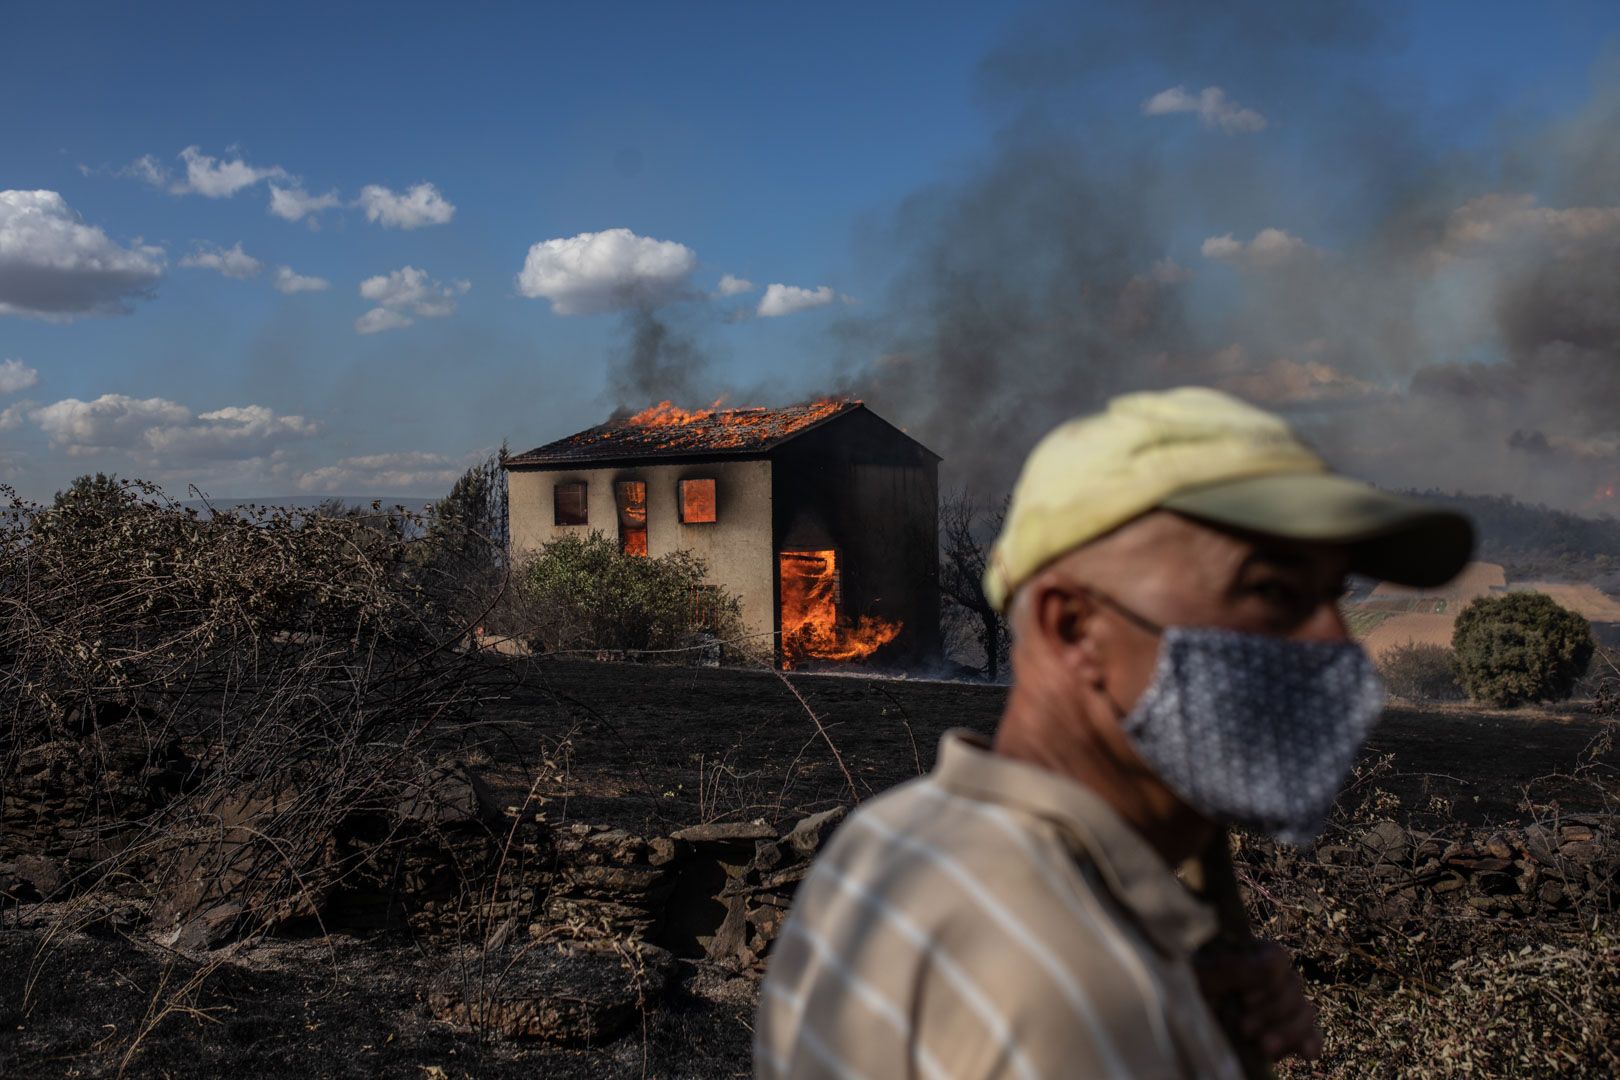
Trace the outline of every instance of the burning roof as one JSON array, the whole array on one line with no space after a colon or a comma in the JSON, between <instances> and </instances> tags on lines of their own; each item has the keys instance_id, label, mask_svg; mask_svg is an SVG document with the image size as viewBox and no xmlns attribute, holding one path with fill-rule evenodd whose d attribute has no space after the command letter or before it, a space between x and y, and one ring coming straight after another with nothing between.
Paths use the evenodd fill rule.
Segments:
<instances>
[{"instance_id":1,"label":"burning roof","mask_svg":"<svg viewBox=\"0 0 1620 1080\"><path fill-rule=\"evenodd\" d=\"M696 457L759 455L837 416L862 408L861 401L827 399L777 408L721 408L718 403L706 409L684 410L666 400L631 416L616 419L507 459L508 467L584 464L603 461L657 457Z\"/></svg>"}]
</instances>

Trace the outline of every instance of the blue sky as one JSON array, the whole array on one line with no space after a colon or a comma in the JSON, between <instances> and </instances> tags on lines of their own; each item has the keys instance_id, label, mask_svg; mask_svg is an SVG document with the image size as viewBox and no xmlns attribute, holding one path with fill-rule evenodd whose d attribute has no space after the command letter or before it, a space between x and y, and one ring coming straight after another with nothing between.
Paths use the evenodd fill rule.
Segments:
<instances>
[{"instance_id":1,"label":"blue sky","mask_svg":"<svg viewBox=\"0 0 1620 1080\"><path fill-rule=\"evenodd\" d=\"M11 10L0 90L12 104L0 122L0 190L56 192L57 201L27 205L58 231L139 267L126 291L10 300L0 273L0 464L4 479L31 496L47 496L79 472L101 468L226 495L437 494L471 457L508 439L519 450L598 421L627 398L613 371L627 350L627 306L671 320L707 358L701 386L781 401L826 390L864 360L849 320L885 320L907 257L890 235L908 200L971 171L1029 102L1028 91L1005 94L985 59L1005 43L1061 26L1081 37L1113 22L1108 10L899 3L782 9L736 4L529 5L520 12L424 4L128 5L54 3ZM1244 84L1244 66L1163 38L1204 33L1190 7L1185 30L1155 26L1156 47L1114 58L1104 77L1055 82L1039 106L1080 133L1091 116L1111 116L1134 134L1109 146L1176 160L1263 140L1279 183L1265 210L1188 199L1158 234L1162 257L1186 268L1211 257L1206 239L1231 232L1240 244L1270 225L1323 249L1348 246L1365 223L1356 175L1326 175L1307 128L1332 120L1319 101L1292 115L1289 79L1313 79L1312 67L1372 81L1422 116L1416 129L1431 155L1465 153L1580 111L1620 29L1620 9L1610 4L1493 5L1445 3L1377 17L1376 41ZM615 297L568 277L590 260L639 259L643 275ZM623 246L591 241L519 280L532 245L628 229ZM1240 284L1203 273L1189 311L1235 310ZM293 221L268 212L275 188L337 203ZM1149 116L1143 103L1177 86L1186 94ZM752 288L716 297L723 275L747 280ZM224 196L235 162L256 178ZM1265 130L1244 130L1243 108L1266 119ZM202 179L186 192L188 147ZM219 260L238 246L254 265Z\"/></svg>"}]
</instances>

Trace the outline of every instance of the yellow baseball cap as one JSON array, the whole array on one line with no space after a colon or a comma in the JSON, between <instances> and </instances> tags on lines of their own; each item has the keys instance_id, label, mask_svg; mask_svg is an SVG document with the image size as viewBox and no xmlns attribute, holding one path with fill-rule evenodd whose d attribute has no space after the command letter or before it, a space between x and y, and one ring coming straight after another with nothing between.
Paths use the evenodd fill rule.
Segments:
<instances>
[{"instance_id":1,"label":"yellow baseball cap","mask_svg":"<svg viewBox=\"0 0 1620 1080\"><path fill-rule=\"evenodd\" d=\"M1343 543L1351 547L1354 572L1404 585L1432 588L1449 580L1465 566L1473 550L1473 529L1466 516L1337 475L1279 418L1224 393L1200 386L1115 397L1101 413L1069 420L1044 437L1024 463L1002 531L991 552L983 584L988 600L1001 611L1017 587L1050 561L1154 509L1167 509L1222 526L1295 540Z\"/></svg>"}]
</instances>

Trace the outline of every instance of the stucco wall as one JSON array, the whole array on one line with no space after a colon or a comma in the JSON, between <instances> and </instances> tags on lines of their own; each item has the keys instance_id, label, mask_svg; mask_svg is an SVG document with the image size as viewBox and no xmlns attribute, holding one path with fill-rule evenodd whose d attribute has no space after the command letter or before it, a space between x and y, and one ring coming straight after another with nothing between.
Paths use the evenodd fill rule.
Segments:
<instances>
[{"instance_id":1,"label":"stucco wall","mask_svg":"<svg viewBox=\"0 0 1620 1080\"><path fill-rule=\"evenodd\" d=\"M686 549L706 559L711 579L741 599L744 624L751 634L771 635L774 631L774 562L772 552L772 490L770 461L758 460L579 470L511 470L508 477L510 541L514 557L519 559L557 536L598 531L616 540L618 529L613 483L624 480L641 480L647 484L648 553L651 557ZM678 480L710 477L716 480L717 522L689 525L680 523L677 504ZM558 483L586 481L588 525L554 526L553 489ZM759 641L769 648L768 636Z\"/></svg>"}]
</instances>

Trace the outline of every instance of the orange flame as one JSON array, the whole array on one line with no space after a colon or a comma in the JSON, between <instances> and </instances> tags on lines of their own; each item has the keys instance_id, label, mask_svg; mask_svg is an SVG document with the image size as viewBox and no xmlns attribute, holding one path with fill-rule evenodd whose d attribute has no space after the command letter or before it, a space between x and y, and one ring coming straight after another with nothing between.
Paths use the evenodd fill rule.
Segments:
<instances>
[{"instance_id":1,"label":"orange flame","mask_svg":"<svg viewBox=\"0 0 1620 1080\"><path fill-rule=\"evenodd\" d=\"M674 405L670 400L664 400L637 413L628 418L627 423L641 427L661 427L682 426L712 417L725 399L719 398L706 409L687 410Z\"/></svg>"},{"instance_id":2,"label":"orange flame","mask_svg":"<svg viewBox=\"0 0 1620 1080\"><path fill-rule=\"evenodd\" d=\"M664 400L623 420L621 426L660 431L693 428L689 437L684 433L676 437L679 442L692 441L708 448L725 448L744 445L764 429L767 434L786 435L815 423L858 401L850 399L825 398L793 411L790 417L784 417L783 410L761 407L722 408L723 396L706 408L686 409ZM619 425L609 425L601 429L595 438L606 438L615 430L623 430Z\"/></svg>"},{"instance_id":3,"label":"orange flame","mask_svg":"<svg viewBox=\"0 0 1620 1080\"><path fill-rule=\"evenodd\" d=\"M807 660L853 661L865 658L894 639L904 626L901 622L861 615L852 626L838 614L839 573L836 550L790 551L779 553L783 668L791 669L795 663Z\"/></svg>"}]
</instances>

